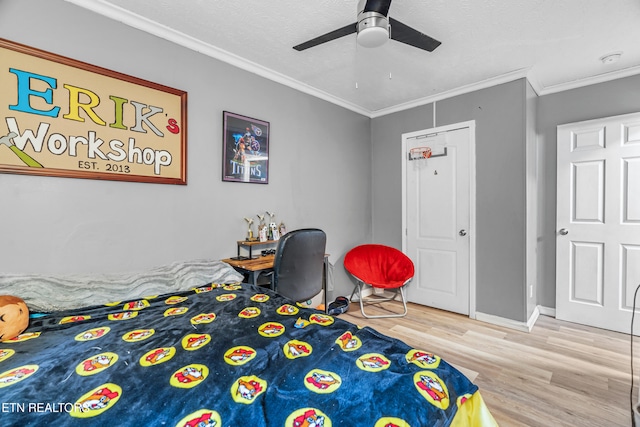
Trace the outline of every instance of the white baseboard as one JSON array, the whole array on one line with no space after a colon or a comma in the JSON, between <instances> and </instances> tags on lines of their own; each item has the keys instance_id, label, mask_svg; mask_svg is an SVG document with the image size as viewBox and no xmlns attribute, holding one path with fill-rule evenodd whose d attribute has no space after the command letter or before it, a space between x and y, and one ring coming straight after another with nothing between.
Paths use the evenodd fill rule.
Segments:
<instances>
[{"instance_id":1,"label":"white baseboard","mask_svg":"<svg viewBox=\"0 0 640 427\"><path fill-rule=\"evenodd\" d=\"M376 297L383 298L390 298L396 296L396 301L401 301L399 294L394 294L394 292L390 291L380 288L374 288L369 286L362 290L362 295L363 299L369 297L373 297L374 300ZM357 292L355 302L357 302Z\"/></svg>"},{"instance_id":2,"label":"white baseboard","mask_svg":"<svg viewBox=\"0 0 640 427\"><path fill-rule=\"evenodd\" d=\"M555 318L556 316L556 309L554 308L546 307L538 305L538 309L541 316L542 315L553 317Z\"/></svg>"},{"instance_id":3,"label":"white baseboard","mask_svg":"<svg viewBox=\"0 0 640 427\"><path fill-rule=\"evenodd\" d=\"M362 298L374 295L374 288L370 287L368 287L362 290Z\"/></svg>"},{"instance_id":4,"label":"white baseboard","mask_svg":"<svg viewBox=\"0 0 640 427\"><path fill-rule=\"evenodd\" d=\"M533 311L527 322L528 332L530 332L538 319L540 315L539 307L537 306L536 306Z\"/></svg>"},{"instance_id":5,"label":"white baseboard","mask_svg":"<svg viewBox=\"0 0 640 427\"><path fill-rule=\"evenodd\" d=\"M523 322L510 319L485 313L477 312L475 318L480 321L524 332L530 332L532 329L540 314L538 307L536 307L527 322Z\"/></svg>"}]
</instances>

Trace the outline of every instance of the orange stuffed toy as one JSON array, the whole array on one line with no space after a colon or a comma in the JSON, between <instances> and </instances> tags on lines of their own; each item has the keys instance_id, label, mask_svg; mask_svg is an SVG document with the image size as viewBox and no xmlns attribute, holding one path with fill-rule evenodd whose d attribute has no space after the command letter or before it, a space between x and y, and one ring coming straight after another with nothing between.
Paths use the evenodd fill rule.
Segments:
<instances>
[{"instance_id":1,"label":"orange stuffed toy","mask_svg":"<svg viewBox=\"0 0 640 427\"><path fill-rule=\"evenodd\" d=\"M5 341L20 335L27 327L29 323L29 311L24 301L20 298L8 295L0 295L0 341Z\"/></svg>"}]
</instances>

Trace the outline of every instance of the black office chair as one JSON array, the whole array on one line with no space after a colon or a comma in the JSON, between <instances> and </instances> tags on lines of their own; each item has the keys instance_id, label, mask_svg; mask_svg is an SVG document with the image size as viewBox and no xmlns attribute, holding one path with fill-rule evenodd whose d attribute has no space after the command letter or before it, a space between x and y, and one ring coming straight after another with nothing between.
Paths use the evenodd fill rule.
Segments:
<instances>
[{"instance_id":1,"label":"black office chair","mask_svg":"<svg viewBox=\"0 0 640 427\"><path fill-rule=\"evenodd\" d=\"M296 302L309 300L322 291L324 260L326 244L326 235L324 231L317 229L301 229L288 232L278 240L274 262L273 272L269 273L271 277L271 287L280 294Z\"/></svg>"}]
</instances>

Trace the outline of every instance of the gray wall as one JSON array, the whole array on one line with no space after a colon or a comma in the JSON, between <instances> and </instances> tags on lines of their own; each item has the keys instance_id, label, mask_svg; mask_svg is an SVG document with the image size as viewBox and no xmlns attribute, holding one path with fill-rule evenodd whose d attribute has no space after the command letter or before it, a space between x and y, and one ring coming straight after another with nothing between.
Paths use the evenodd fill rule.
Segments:
<instances>
[{"instance_id":1,"label":"gray wall","mask_svg":"<svg viewBox=\"0 0 640 427\"><path fill-rule=\"evenodd\" d=\"M388 245L401 249L402 245L402 176L401 172L402 164L402 134L433 127L433 103L423 106L373 119L371 124L372 178L372 206L373 238L375 243Z\"/></svg>"},{"instance_id":2,"label":"gray wall","mask_svg":"<svg viewBox=\"0 0 640 427\"><path fill-rule=\"evenodd\" d=\"M540 225L538 251L539 273L538 305L555 308L555 301L556 233L556 160L557 140L556 129L557 125L637 112L640 112L640 75L637 75L612 81L539 97L537 109L537 130L542 174L539 180L539 221Z\"/></svg>"},{"instance_id":3,"label":"gray wall","mask_svg":"<svg viewBox=\"0 0 640 427\"><path fill-rule=\"evenodd\" d=\"M202 258L221 259L235 254L235 241L244 238L246 227L244 217L270 210L291 229L318 226L328 233L327 251L333 263L353 246L371 240L371 158L362 155L369 152L371 138L370 119L124 25L60 0L0 0L0 37L183 90L188 91L188 185L184 186L0 174L0 271L8 273L46 273L117 272L137 270L185 259ZM222 110L270 121L271 126L270 181L268 185L222 182ZM336 292L345 293L352 288L342 268L336 268ZM0 133L7 133L2 119Z\"/></svg>"},{"instance_id":4,"label":"gray wall","mask_svg":"<svg viewBox=\"0 0 640 427\"><path fill-rule=\"evenodd\" d=\"M235 241L245 235L244 217L271 209L290 229L311 226L327 230L328 248L335 270L336 294L349 293L351 285L340 264L346 250L368 240L401 248L401 133L470 120L477 120L477 311L525 321L535 302L527 296L527 268L526 237L531 231L525 220L537 215L537 304L555 308L556 125L566 123L640 111L640 75L533 99L525 79L436 102L436 106L429 104L372 120L92 13L60 0L0 0L0 37L187 91L189 95L188 186L178 186L0 174L0 272L37 273L131 271L189 258L223 258L235 253ZM266 185L221 182L221 117L223 109L270 121L272 129L270 184ZM523 174L531 142L531 121L536 122L537 189L527 185L528 174ZM537 192L537 214L526 211L529 191Z\"/></svg>"},{"instance_id":5,"label":"gray wall","mask_svg":"<svg viewBox=\"0 0 640 427\"><path fill-rule=\"evenodd\" d=\"M476 160L477 210L476 214L477 252L477 311L520 321L526 321L525 259L525 140L526 80L520 80L435 102L436 123L433 123L433 104L373 119L372 124L373 178L373 241L401 248L402 243L401 168L401 134L408 132L472 120L476 120Z\"/></svg>"},{"instance_id":6,"label":"gray wall","mask_svg":"<svg viewBox=\"0 0 640 427\"><path fill-rule=\"evenodd\" d=\"M476 119L477 217L477 311L526 322L536 305L555 308L556 150L556 127L562 124L636 112L640 111L640 75L538 97L525 79L435 102L436 119L433 123L433 103L372 120L373 182L373 240L400 248L402 243L401 168L400 154L402 133ZM533 297L527 292L532 284Z\"/></svg>"}]
</instances>

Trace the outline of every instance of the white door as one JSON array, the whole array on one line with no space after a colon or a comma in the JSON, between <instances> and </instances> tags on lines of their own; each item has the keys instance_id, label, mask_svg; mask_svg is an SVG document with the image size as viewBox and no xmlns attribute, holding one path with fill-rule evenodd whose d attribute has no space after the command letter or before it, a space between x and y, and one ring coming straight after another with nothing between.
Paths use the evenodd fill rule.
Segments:
<instances>
[{"instance_id":1,"label":"white door","mask_svg":"<svg viewBox=\"0 0 640 427\"><path fill-rule=\"evenodd\" d=\"M557 158L556 317L560 319L627 333L629 329L635 288L640 284L640 113L559 126L557 130Z\"/></svg>"},{"instance_id":2,"label":"white door","mask_svg":"<svg viewBox=\"0 0 640 427\"><path fill-rule=\"evenodd\" d=\"M403 248L414 262L416 270L415 277L407 289L408 300L416 303L463 314L473 314L470 310L471 287L470 250L474 230L471 215L471 207L472 179L475 175L472 171L471 151L475 137L475 126L473 122L463 124L437 128L403 135L404 203L404 230ZM430 146L435 154L427 159L410 160L408 155L412 148ZM446 147L446 155L437 156L438 148L442 146Z\"/></svg>"}]
</instances>

